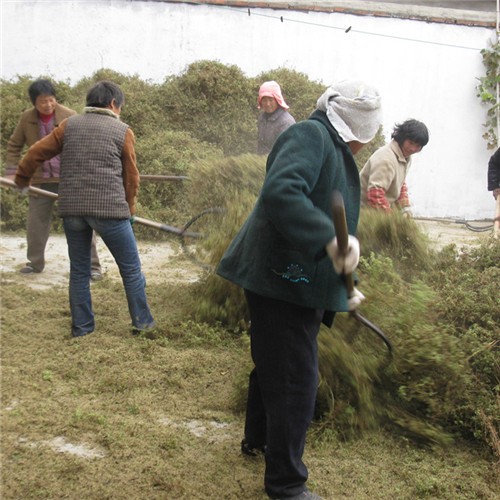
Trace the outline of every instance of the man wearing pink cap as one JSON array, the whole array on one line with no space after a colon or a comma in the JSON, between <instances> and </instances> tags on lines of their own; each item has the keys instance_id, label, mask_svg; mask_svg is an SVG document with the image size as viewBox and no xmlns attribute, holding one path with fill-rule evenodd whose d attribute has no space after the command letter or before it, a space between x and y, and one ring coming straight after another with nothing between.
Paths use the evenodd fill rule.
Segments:
<instances>
[{"instance_id":1,"label":"man wearing pink cap","mask_svg":"<svg viewBox=\"0 0 500 500\"><path fill-rule=\"evenodd\" d=\"M287 110L289 107L282 96L281 89L278 83L274 81L267 81L262 84L259 90L258 102L258 106L262 111L258 119L258 136L257 153L267 155L271 150L278 136L289 127L295 123L295 119Z\"/></svg>"}]
</instances>

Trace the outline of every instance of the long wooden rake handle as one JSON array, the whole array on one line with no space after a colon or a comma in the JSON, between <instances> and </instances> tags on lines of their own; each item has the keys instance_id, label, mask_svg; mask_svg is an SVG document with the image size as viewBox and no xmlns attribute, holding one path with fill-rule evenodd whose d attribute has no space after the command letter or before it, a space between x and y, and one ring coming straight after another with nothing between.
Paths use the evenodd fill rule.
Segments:
<instances>
[{"instance_id":1,"label":"long wooden rake handle","mask_svg":"<svg viewBox=\"0 0 500 500\"><path fill-rule=\"evenodd\" d=\"M57 193L53 193L42 189L31 186L29 186L29 193L36 195L47 197L47 198L58 199ZM2 177L0 177L0 185L12 188L17 189L17 186L13 180Z\"/></svg>"},{"instance_id":2,"label":"long wooden rake handle","mask_svg":"<svg viewBox=\"0 0 500 500\"><path fill-rule=\"evenodd\" d=\"M184 236L194 238L200 238L202 237L201 233L185 231L184 229L157 222L141 217L134 217L134 222L153 228L180 236ZM29 193L33 195L46 197L47 198L58 199L58 194L47 191L33 186L29 186ZM0 185L16 189L18 187L13 180L2 177L0 177Z\"/></svg>"}]
</instances>

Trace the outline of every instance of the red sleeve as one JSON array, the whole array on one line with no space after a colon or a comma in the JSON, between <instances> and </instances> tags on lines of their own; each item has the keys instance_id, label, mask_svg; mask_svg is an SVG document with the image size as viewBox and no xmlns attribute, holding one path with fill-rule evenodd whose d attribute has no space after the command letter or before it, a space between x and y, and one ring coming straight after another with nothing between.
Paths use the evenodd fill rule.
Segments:
<instances>
[{"instance_id":1,"label":"red sleeve","mask_svg":"<svg viewBox=\"0 0 500 500\"><path fill-rule=\"evenodd\" d=\"M401 189L399 198L396 201L396 205L400 208L402 209L410 206L407 185L406 183L403 183Z\"/></svg>"},{"instance_id":2,"label":"red sleeve","mask_svg":"<svg viewBox=\"0 0 500 500\"><path fill-rule=\"evenodd\" d=\"M376 187L368 189L367 194L367 202L372 208L381 209L387 212L391 212L390 204L388 202L385 195L385 191L381 188L374 188Z\"/></svg>"}]
</instances>

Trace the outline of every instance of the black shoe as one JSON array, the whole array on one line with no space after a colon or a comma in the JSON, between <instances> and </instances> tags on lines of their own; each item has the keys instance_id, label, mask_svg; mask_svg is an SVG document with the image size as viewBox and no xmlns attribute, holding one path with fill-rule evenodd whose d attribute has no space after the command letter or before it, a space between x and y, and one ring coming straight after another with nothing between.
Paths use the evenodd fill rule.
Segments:
<instances>
[{"instance_id":1,"label":"black shoe","mask_svg":"<svg viewBox=\"0 0 500 500\"><path fill-rule=\"evenodd\" d=\"M157 326L156 322L153 321L152 323L141 329L133 326L131 330L132 335L135 336L142 337L150 339L154 339L159 336L160 332Z\"/></svg>"},{"instance_id":2,"label":"black shoe","mask_svg":"<svg viewBox=\"0 0 500 500\"><path fill-rule=\"evenodd\" d=\"M255 457L265 453L266 451L266 445L263 445L259 447L251 447L247 441L246 439L243 439L241 443L241 450L244 455Z\"/></svg>"},{"instance_id":3,"label":"black shoe","mask_svg":"<svg viewBox=\"0 0 500 500\"><path fill-rule=\"evenodd\" d=\"M37 270L30 265L26 265L25 267L21 268L19 272L23 274L41 273L41 271L39 270Z\"/></svg>"},{"instance_id":4,"label":"black shoe","mask_svg":"<svg viewBox=\"0 0 500 500\"><path fill-rule=\"evenodd\" d=\"M93 333L95 331L83 332L76 332L72 331L72 337L76 338L77 337L82 337Z\"/></svg>"},{"instance_id":5,"label":"black shoe","mask_svg":"<svg viewBox=\"0 0 500 500\"><path fill-rule=\"evenodd\" d=\"M274 500L322 500L322 498L318 495L310 491L306 488L305 490L298 495L296 495L292 497L281 497Z\"/></svg>"}]
</instances>

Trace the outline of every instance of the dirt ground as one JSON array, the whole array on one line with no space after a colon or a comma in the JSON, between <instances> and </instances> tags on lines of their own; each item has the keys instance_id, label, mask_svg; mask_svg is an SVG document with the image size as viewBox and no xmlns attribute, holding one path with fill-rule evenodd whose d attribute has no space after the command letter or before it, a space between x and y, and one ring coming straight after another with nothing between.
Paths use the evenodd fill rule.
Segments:
<instances>
[{"instance_id":1,"label":"dirt ground","mask_svg":"<svg viewBox=\"0 0 500 500\"><path fill-rule=\"evenodd\" d=\"M45 253L46 265L43 273L26 275L18 272L26 263L26 239L24 235L12 235L3 233L0 238L0 270L5 280L24 280L31 288L41 290L61 285L67 286L69 276L69 261L65 236L57 234L52 234L49 239ZM201 269L194 264L190 265L182 256L182 250L176 242L163 241L158 243L138 240L138 244L143 270L148 282L180 282L192 282L197 280ZM97 247L104 277L121 280L117 266L110 252L99 237ZM182 265L176 266L175 262L178 257L182 258Z\"/></svg>"},{"instance_id":2,"label":"dirt ground","mask_svg":"<svg viewBox=\"0 0 500 500\"><path fill-rule=\"evenodd\" d=\"M415 219L420 228L427 234L434 248L438 250L450 244L454 244L458 247L467 246L473 246L478 244L488 238L493 233L492 223L486 221L470 222L469 225L473 229L469 229L465 223L445 220L423 219ZM484 228L492 228L486 231L475 231L474 229L482 229Z\"/></svg>"},{"instance_id":3,"label":"dirt ground","mask_svg":"<svg viewBox=\"0 0 500 500\"><path fill-rule=\"evenodd\" d=\"M0 239L0 270L5 280L25 280L32 289L44 289L59 285L66 286L69 274L69 264L66 241L64 235L50 235L46 251L46 266L43 273L32 275L24 275L17 272L26 262L26 240L25 235L14 235L2 233ZM138 245L144 272L148 282L191 282L197 280L201 269L195 265L186 265L186 260L182 258L182 250L176 241L164 241L156 243L151 241L144 241L139 240ZM483 232L476 232L467 228L465 224L447 221L425 220L415 220L428 236L433 246L438 249L453 243L458 247L476 245L492 234L492 230ZM120 280L118 269L109 251L102 241L98 238L98 251L105 276ZM475 228L479 228L492 225L486 222L470 223ZM181 259L183 265L176 266L175 261Z\"/></svg>"}]
</instances>

